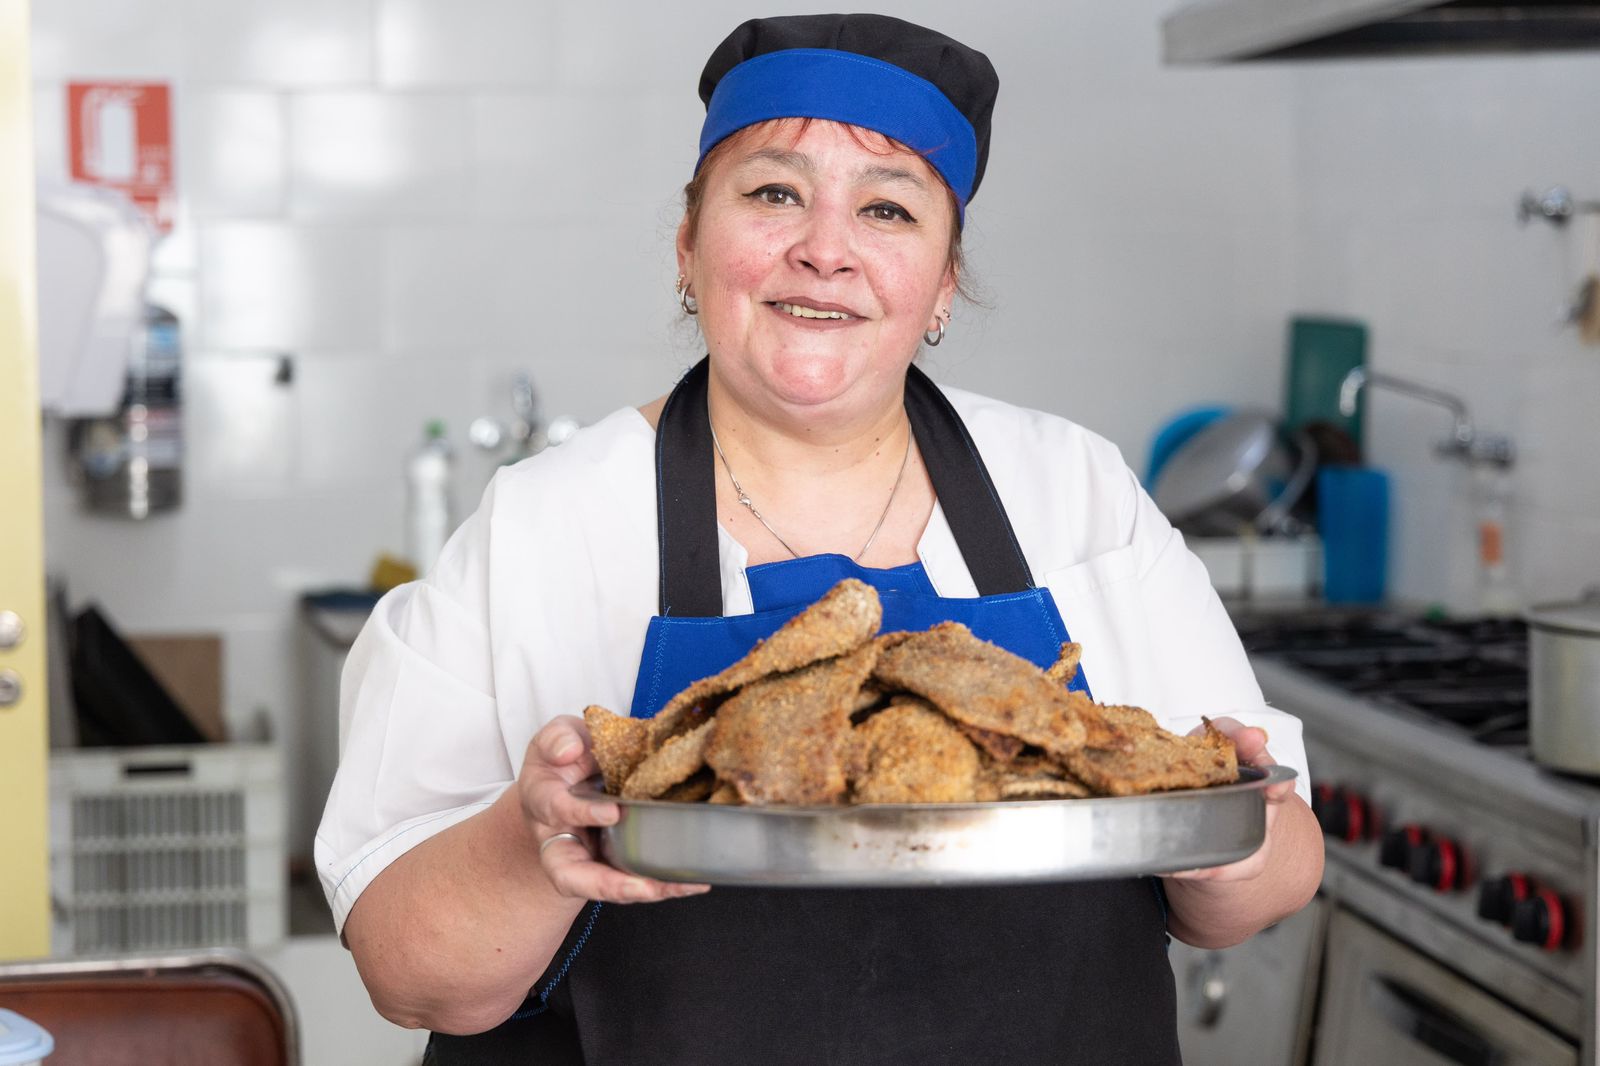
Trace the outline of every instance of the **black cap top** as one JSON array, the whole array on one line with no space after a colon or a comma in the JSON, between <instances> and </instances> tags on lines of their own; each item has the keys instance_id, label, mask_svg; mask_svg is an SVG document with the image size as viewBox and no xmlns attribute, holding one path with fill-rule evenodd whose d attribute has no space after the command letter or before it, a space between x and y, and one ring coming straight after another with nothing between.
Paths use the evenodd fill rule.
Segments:
<instances>
[{"instance_id":1,"label":"black cap top","mask_svg":"<svg viewBox=\"0 0 1600 1066\"><path fill-rule=\"evenodd\" d=\"M884 133L925 154L965 204L982 179L989 150L991 120L999 79L986 55L940 33L896 18L873 14L822 14L751 19L738 27L711 53L700 79L699 94L709 110L701 144L701 160L712 146L737 128L772 117L818 117L845 121ZM758 65L723 83L728 74L753 59L779 52L792 52L783 64ZM825 62L828 52L867 57L876 64ZM896 75L888 67L916 76L928 85Z\"/></svg>"}]
</instances>

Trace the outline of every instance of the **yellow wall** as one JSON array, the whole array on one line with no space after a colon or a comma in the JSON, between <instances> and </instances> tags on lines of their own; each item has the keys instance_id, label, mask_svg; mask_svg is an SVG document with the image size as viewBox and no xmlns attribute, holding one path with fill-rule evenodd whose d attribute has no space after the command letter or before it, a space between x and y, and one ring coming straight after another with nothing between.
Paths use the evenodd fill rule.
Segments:
<instances>
[{"instance_id":1,"label":"yellow wall","mask_svg":"<svg viewBox=\"0 0 1600 1066\"><path fill-rule=\"evenodd\" d=\"M0 610L14 610L23 620L26 635L18 647L0 651L0 671L12 671L22 679L22 701L0 709L0 928L0 959L44 955L49 949L47 870L45 632L34 260L34 186L28 54L28 0L0 0Z\"/></svg>"}]
</instances>

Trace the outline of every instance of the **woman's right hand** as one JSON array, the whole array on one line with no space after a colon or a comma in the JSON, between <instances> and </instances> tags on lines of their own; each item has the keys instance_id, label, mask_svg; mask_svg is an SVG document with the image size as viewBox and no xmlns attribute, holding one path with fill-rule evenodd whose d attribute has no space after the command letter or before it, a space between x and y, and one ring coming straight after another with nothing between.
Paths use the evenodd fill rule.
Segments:
<instances>
[{"instance_id":1,"label":"woman's right hand","mask_svg":"<svg viewBox=\"0 0 1600 1066\"><path fill-rule=\"evenodd\" d=\"M516 784L524 817L532 836L540 846L540 864L557 892L569 897L618 903L651 902L703 893L709 885L664 882L629 874L598 860L593 849L593 828L613 825L620 817L620 807L614 802L589 802L571 794L570 787L598 773L585 723L575 716L561 716L548 723L530 740Z\"/></svg>"}]
</instances>

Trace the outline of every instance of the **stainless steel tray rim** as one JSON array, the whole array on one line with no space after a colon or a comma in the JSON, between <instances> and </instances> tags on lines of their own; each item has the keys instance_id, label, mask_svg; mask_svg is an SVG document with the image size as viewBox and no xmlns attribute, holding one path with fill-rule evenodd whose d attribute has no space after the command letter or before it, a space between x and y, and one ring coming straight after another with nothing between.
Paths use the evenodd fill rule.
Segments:
<instances>
[{"instance_id":1,"label":"stainless steel tray rim","mask_svg":"<svg viewBox=\"0 0 1600 1066\"><path fill-rule=\"evenodd\" d=\"M658 879L762 887L887 887L1046 882L1157 874L1236 861L1257 850L1265 836L1267 787L1296 777L1291 767L1241 768L1242 781L1231 785L1130 796L975 803L783 807L727 806L610 798L590 784L573 787L577 796L618 801L623 817L599 833L602 855L619 868Z\"/></svg>"}]
</instances>

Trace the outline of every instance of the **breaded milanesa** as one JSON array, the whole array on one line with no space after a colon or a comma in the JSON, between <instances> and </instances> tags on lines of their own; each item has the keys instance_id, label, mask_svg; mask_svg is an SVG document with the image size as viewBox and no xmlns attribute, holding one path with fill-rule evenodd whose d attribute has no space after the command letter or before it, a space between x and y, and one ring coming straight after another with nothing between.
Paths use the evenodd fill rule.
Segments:
<instances>
[{"instance_id":1,"label":"breaded milanesa","mask_svg":"<svg viewBox=\"0 0 1600 1066\"><path fill-rule=\"evenodd\" d=\"M1091 791L1081 782L1071 777L1060 777L1045 773L1029 775L1005 774L997 777L994 783L998 798L1003 800L1061 798L1077 799L1092 796Z\"/></svg>"},{"instance_id":2,"label":"breaded milanesa","mask_svg":"<svg viewBox=\"0 0 1600 1066\"><path fill-rule=\"evenodd\" d=\"M1139 737L1160 729L1153 715L1139 707L1099 704L1080 692L1068 692L1067 697L1085 728L1084 747L1106 750L1132 750Z\"/></svg>"},{"instance_id":3,"label":"breaded milanesa","mask_svg":"<svg viewBox=\"0 0 1600 1066\"><path fill-rule=\"evenodd\" d=\"M614 795L620 793L623 784L647 754L648 720L618 715L600 706L592 705L584 709L583 716L590 735L592 752L604 778L606 791Z\"/></svg>"},{"instance_id":4,"label":"breaded milanesa","mask_svg":"<svg viewBox=\"0 0 1600 1066\"><path fill-rule=\"evenodd\" d=\"M707 749L716 720L708 719L688 732L671 738L658 749L647 756L627 779L620 794L625 798L640 799L657 797L674 786L687 780L705 765Z\"/></svg>"},{"instance_id":5,"label":"breaded milanesa","mask_svg":"<svg viewBox=\"0 0 1600 1066\"><path fill-rule=\"evenodd\" d=\"M682 731L688 714L699 705L774 674L790 672L813 663L850 652L872 639L881 623L882 611L877 593L870 585L848 578L834 586L824 596L754 647L747 655L716 675L697 681L672 698L650 721L649 744L653 751L668 738Z\"/></svg>"},{"instance_id":6,"label":"breaded milanesa","mask_svg":"<svg viewBox=\"0 0 1600 1066\"><path fill-rule=\"evenodd\" d=\"M1019 738L980 728L961 721L958 726L967 737L998 763L1007 763L1017 758L1027 745Z\"/></svg>"},{"instance_id":7,"label":"breaded milanesa","mask_svg":"<svg viewBox=\"0 0 1600 1066\"><path fill-rule=\"evenodd\" d=\"M703 767L686 780L667 789L658 798L664 801L687 803L696 803L707 800L713 793L716 784L713 773Z\"/></svg>"},{"instance_id":8,"label":"breaded milanesa","mask_svg":"<svg viewBox=\"0 0 1600 1066\"><path fill-rule=\"evenodd\" d=\"M975 800L979 761L977 750L950 720L922 701L903 701L878 713L854 730L859 773L853 783L852 801L858 803L922 803L967 802Z\"/></svg>"},{"instance_id":9,"label":"breaded milanesa","mask_svg":"<svg viewBox=\"0 0 1600 1066\"><path fill-rule=\"evenodd\" d=\"M1047 755L1025 754L1007 763L988 761L982 770L984 785L979 792L985 792L993 799L1060 798L1085 798L1092 794L1090 790L1055 759Z\"/></svg>"},{"instance_id":10,"label":"breaded milanesa","mask_svg":"<svg viewBox=\"0 0 1600 1066\"><path fill-rule=\"evenodd\" d=\"M1238 779L1237 757L1233 742L1207 721L1205 734L1199 737L1178 736L1160 728L1137 735L1130 751L1112 751L1088 748L1063 756L1067 767L1097 794L1119 796L1230 783Z\"/></svg>"},{"instance_id":11,"label":"breaded milanesa","mask_svg":"<svg viewBox=\"0 0 1600 1066\"><path fill-rule=\"evenodd\" d=\"M850 711L877 655L877 645L868 642L851 653L745 686L719 709L706 759L721 780L732 784L745 804L823 805L841 802L847 789L844 768L850 734Z\"/></svg>"},{"instance_id":12,"label":"breaded milanesa","mask_svg":"<svg viewBox=\"0 0 1600 1066\"><path fill-rule=\"evenodd\" d=\"M1082 649L1080 645L1074 642L1066 642L1062 644L1058 659L1045 672L1047 677L1064 687L1070 684L1078 672Z\"/></svg>"},{"instance_id":13,"label":"breaded milanesa","mask_svg":"<svg viewBox=\"0 0 1600 1066\"><path fill-rule=\"evenodd\" d=\"M883 685L909 691L924 697L951 718L982 729L1013 736L1053 753L1073 752L1083 745L1086 730L1068 693L1030 662L976 637L960 623L943 623L882 650L873 675Z\"/></svg>"}]
</instances>

